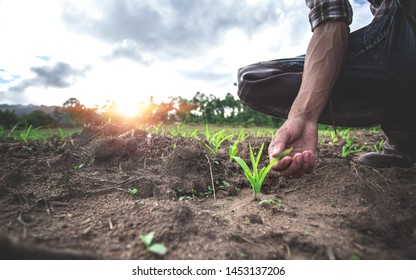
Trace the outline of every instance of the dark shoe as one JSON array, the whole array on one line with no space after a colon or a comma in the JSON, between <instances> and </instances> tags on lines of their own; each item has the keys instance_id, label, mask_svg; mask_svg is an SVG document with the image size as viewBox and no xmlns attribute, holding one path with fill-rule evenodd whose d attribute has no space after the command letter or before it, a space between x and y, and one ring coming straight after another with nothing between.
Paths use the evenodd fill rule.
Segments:
<instances>
[{"instance_id":1,"label":"dark shoe","mask_svg":"<svg viewBox=\"0 0 416 280\"><path fill-rule=\"evenodd\" d=\"M378 153L372 152L368 153L364 155L359 158L359 163L378 168L401 167L408 168L412 167L416 160L416 152L405 153L398 151L394 145L391 145L387 140L383 145L382 151Z\"/></svg>"}]
</instances>

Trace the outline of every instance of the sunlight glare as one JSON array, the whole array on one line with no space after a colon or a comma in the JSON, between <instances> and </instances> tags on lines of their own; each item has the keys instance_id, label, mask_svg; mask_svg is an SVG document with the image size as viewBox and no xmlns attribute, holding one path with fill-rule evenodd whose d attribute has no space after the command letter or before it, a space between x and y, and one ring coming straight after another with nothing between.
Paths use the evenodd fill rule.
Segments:
<instances>
[{"instance_id":1,"label":"sunlight glare","mask_svg":"<svg viewBox=\"0 0 416 280\"><path fill-rule=\"evenodd\" d=\"M139 115L139 104L135 102L123 101L117 103L117 112L121 115L125 117L130 118L135 117Z\"/></svg>"}]
</instances>

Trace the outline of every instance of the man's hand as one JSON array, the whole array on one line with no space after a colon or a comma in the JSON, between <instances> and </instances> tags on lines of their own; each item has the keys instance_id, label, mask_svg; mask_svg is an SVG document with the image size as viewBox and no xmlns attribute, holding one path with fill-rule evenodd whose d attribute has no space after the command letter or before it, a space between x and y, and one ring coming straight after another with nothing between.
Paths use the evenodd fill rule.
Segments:
<instances>
[{"instance_id":1,"label":"man's hand","mask_svg":"<svg viewBox=\"0 0 416 280\"><path fill-rule=\"evenodd\" d=\"M293 177L298 178L305 174L308 174L312 172L315 166L315 155L317 144L318 134L317 127L317 123L312 121L294 118L286 121L276 133L272 141L269 146L269 157L271 161L280 154L283 150L293 147L292 153L282 159L271 168L274 170L280 172L280 175L286 177Z\"/></svg>"}]
</instances>

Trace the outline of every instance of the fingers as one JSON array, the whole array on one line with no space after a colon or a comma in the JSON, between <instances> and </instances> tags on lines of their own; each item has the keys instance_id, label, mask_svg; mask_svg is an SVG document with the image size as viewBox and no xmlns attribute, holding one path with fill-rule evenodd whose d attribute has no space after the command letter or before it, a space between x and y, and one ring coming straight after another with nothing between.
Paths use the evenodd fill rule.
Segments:
<instances>
[{"instance_id":1,"label":"fingers","mask_svg":"<svg viewBox=\"0 0 416 280\"><path fill-rule=\"evenodd\" d=\"M299 178L305 174L310 174L313 170L315 166L315 158L314 154L310 151L303 151L305 152L295 154L290 161L285 158L281 160L285 161L279 165L279 163L276 164L274 170L279 171L281 176L286 177L290 177Z\"/></svg>"},{"instance_id":2,"label":"fingers","mask_svg":"<svg viewBox=\"0 0 416 280\"><path fill-rule=\"evenodd\" d=\"M287 129L281 128L276 133L269 147L269 155L274 158L280 154L282 152L283 152L289 139L289 136L286 130Z\"/></svg>"},{"instance_id":3,"label":"fingers","mask_svg":"<svg viewBox=\"0 0 416 280\"><path fill-rule=\"evenodd\" d=\"M272 167L272 169L276 171L280 171L284 170L288 168L292 162L292 157L288 156L286 156L280 160L275 164Z\"/></svg>"}]
</instances>

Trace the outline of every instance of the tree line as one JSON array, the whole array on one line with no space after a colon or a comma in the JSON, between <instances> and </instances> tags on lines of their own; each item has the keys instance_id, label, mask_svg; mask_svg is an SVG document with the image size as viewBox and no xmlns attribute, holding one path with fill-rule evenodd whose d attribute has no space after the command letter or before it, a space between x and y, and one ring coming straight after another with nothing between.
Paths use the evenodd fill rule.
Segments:
<instances>
[{"instance_id":1,"label":"tree line","mask_svg":"<svg viewBox=\"0 0 416 280\"><path fill-rule=\"evenodd\" d=\"M223 98L198 92L190 99L180 97L171 97L167 100L156 104L151 96L147 104L140 104L139 112L137 116L127 119L130 121L147 124L170 123L180 122L184 123L205 123L235 125L278 126L282 123L282 120L263 114L257 112L244 105L241 101L229 93ZM78 127L88 123L101 124L109 121L118 122L123 122L128 120L117 112L117 103L113 102L102 107L88 108L75 98L71 98L64 102L62 106L56 108L52 114L48 114L40 110L35 110L28 114L18 117L15 112L10 110L0 111L0 127L9 128L23 121L28 125L35 127Z\"/></svg>"}]
</instances>

